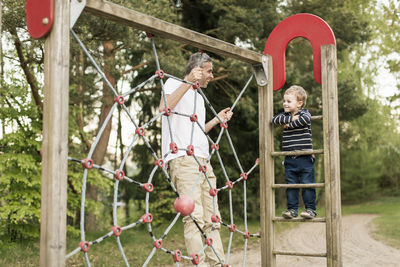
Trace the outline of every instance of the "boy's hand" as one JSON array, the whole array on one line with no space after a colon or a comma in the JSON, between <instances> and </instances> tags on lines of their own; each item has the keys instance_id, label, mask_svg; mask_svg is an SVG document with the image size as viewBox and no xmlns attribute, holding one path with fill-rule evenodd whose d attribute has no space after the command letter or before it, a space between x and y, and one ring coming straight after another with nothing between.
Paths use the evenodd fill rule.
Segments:
<instances>
[{"instance_id":1,"label":"boy's hand","mask_svg":"<svg viewBox=\"0 0 400 267\"><path fill-rule=\"evenodd\" d=\"M288 129L289 128L289 124L285 124L283 127L285 128L283 129Z\"/></svg>"}]
</instances>

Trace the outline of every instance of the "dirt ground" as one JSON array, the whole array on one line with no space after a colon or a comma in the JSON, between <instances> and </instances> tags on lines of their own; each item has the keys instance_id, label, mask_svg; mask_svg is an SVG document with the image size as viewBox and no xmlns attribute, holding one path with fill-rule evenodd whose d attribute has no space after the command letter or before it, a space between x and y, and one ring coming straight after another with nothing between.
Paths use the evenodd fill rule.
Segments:
<instances>
[{"instance_id":1,"label":"dirt ground","mask_svg":"<svg viewBox=\"0 0 400 267\"><path fill-rule=\"evenodd\" d=\"M400 266L400 250L386 245L372 238L370 234L372 227L371 220L376 217L373 215L351 215L342 217L342 225L343 233L342 237L343 265L346 267L369 267ZM303 223L298 227L286 231L276 236L276 249L290 251L325 253L325 245L325 223ZM287 256L277 256L277 267L284 267L288 266L292 267L299 266L315 267L326 266L326 258L303 257ZM260 247L256 246L251 248L247 251L246 262L246 266L261 266ZM242 266L243 251L239 251L231 255L229 262L232 267L238 266Z\"/></svg>"}]
</instances>

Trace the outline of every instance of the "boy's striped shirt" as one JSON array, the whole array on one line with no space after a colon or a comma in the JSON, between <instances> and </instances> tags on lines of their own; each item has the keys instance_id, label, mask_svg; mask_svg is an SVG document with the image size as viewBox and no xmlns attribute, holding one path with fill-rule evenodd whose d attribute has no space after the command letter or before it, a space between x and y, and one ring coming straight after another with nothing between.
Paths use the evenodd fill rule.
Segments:
<instances>
[{"instance_id":1,"label":"boy's striped shirt","mask_svg":"<svg viewBox=\"0 0 400 267\"><path fill-rule=\"evenodd\" d=\"M302 109L295 115L299 115L298 119L293 121L290 113L284 112L277 115L273 117L272 122L277 125L283 125L288 124L289 127L283 130L282 151L305 150L312 150L311 118L311 115L307 109Z\"/></svg>"}]
</instances>

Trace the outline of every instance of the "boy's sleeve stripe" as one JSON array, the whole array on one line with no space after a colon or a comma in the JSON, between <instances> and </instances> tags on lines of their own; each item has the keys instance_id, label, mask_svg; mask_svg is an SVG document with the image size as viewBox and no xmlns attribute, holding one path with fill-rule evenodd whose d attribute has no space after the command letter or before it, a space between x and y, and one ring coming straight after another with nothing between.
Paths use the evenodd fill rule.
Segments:
<instances>
[{"instance_id":1,"label":"boy's sleeve stripe","mask_svg":"<svg viewBox=\"0 0 400 267\"><path fill-rule=\"evenodd\" d=\"M307 122L304 117L300 117L300 119L304 122L300 124L302 125L303 127L305 123L306 125L307 123Z\"/></svg>"}]
</instances>

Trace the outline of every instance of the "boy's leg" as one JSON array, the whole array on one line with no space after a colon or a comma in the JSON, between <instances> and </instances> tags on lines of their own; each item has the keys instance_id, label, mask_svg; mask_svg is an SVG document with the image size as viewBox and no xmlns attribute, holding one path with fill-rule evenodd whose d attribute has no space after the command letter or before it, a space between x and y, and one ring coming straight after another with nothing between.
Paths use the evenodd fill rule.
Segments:
<instances>
[{"instance_id":1,"label":"boy's leg","mask_svg":"<svg viewBox=\"0 0 400 267\"><path fill-rule=\"evenodd\" d=\"M295 184L299 183L298 170L297 172L296 164L296 160L291 157L286 157L284 162L285 168L285 179L287 184ZM286 191L287 202L287 206L288 210L293 210L297 212L299 207L299 189L297 188L288 188Z\"/></svg>"},{"instance_id":2,"label":"boy's leg","mask_svg":"<svg viewBox=\"0 0 400 267\"><path fill-rule=\"evenodd\" d=\"M215 198L215 204L213 199L213 198L209 193L210 187L206 179L201 185L202 189L202 194L203 210L204 214L203 218L204 222L204 230L207 236L213 238L213 245L214 251L211 247L207 247L205 251L207 257L209 258L211 266L221 266L220 261L225 262L225 258L224 251L222 243L220 236L220 223L215 223L215 228L212 232L212 226L211 215L217 214L221 218L218 206L218 200L216 195ZM211 184L212 188L216 188L216 178L211 165L208 162L207 167L207 175ZM214 204L216 209L214 211Z\"/></svg>"},{"instance_id":3,"label":"boy's leg","mask_svg":"<svg viewBox=\"0 0 400 267\"><path fill-rule=\"evenodd\" d=\"M300 173L300 183L305 184L310 184L315 183L315 179L314 160L311 156L302 158L302 170ZM302 195L303 201L305 205L305 208L308 209L315 211L316 209L316 192L315 188L303 188L302 191Z\"/></svg>"},{"instance_id":4,"label":"boy's leg","mask_svg":"<svg viewBox=\"0 0 400 267\"><path fill-rule=\"evenodd\" d=\"M199 175L198 165L193 157L188 157L180 157L169 162L170 168L171 178L177 189L180 196L185 195L190 195L192 189L196 182ZM208 266L205 262L205 253L200 253L204 244L204 240L197 226L189 216L185 216L183 219L184 225L184 237L188 255L195 254L199 254L199 262L198 266L204 267ZM195 188L191 196L195 203L195 208L191 215L192 215L201 229L204 227L203 214L203 209L201 197L201 189L199 184ZM200 183L204 178L200 176Z\"/></svg>"}]
</instances>

